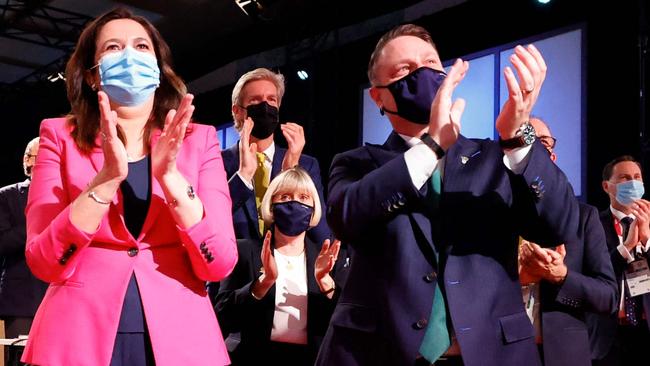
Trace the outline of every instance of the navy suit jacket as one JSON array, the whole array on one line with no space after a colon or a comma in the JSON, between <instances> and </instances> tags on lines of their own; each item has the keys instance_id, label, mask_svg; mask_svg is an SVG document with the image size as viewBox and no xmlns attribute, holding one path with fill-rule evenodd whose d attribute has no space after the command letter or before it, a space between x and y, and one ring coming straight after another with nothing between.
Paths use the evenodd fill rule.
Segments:
<instances>
[{"instance_id":1,"label":"navy suit jacket","mask_svg":"<svg viewBox=\"0 0 650 366\"><path fill-rule=\"evenodd\" d=\"M518 235L525 237L546 246L555 245L573 240L578 222L578 206L567 179L550 160L544 147L537 141L533 146L523 174L515 175L504 166L502 150L496 142L488 140L471 140L461 137L446 153L442 194L437 219L433 221L424 206L428 183L420 191L413 186L404 158L407 145L394 131L383 146L369 145L335 156L330 172L328 221L337 237L346 242L351 253L351 265L346 284L335 310L317 360L317 365L412 365L417 357L431 311L435 288L439 280L446 295L450 319L460 346L464 363L468 366L541 365L539 354L534 341L534 329L525 312L521 298L517 261ZM435 261L435 248L441 248L441 267ZM431 234L437 226L441 232Z\"/></svg>"},{"instance_id":2,"label":"navy suit jacket","mask_svg":"<svg viewBox=\"0 0 650 366\"><path fill-rule=\"evenodd\" d=\"M597 209L591 205L580 204L579 240L565 242L566 254L564 261L568 271L565 281L559 286L545 281L541 281L540 288L544 366L591 366L591 354L585 315L586 311L608 315L616 314L618 307L618 290L603 230Z\"/></svg>"},{"instance_id":3,"label":"navy suit jacket","mask_svg":"<svg viewBox=\"0 0 650 366\"><path fill-rule=\"evenodd\" d=\"M231 333L241 332L241 341L235 352L231 354L233 363L243 365L268 364L268 353L264 350L269 346L275 306L275 284L260 301L254 299L251 294L251 284L260 276L262 243L255 239L238 239L239 260L232 273L222 281L216 300L218 318L224 337ZM328 325L329 320L340 291L346 270L346 249L340 249L338 260L331 274L337 285L333 299L329 299L321 293L314 276L314 264L322 245L306 239L305 248L308 291L307 326L309 352L315 357Z\"/></svg>"},{"instance_id":4,"label":"navy suit jacket","mask_svg":"<svg viewBox=\"0 0 650 366\"><path fill-rule=\"evenodd\" d=\"M260 239L258 217L254 191L251 191L236 173L239 168L239 154L238 143L221 152L226 172L233 206L232 211L236 238L241 239L247 238ZM309 155L302 154L298 164L309 173L313 180L320 197L322 210L325 210L325 200L318 161ZM322 245L323 241L331 236L330 230L325 220L321 220L318 225L307 232L307 236L312 240ZM276 145L275 151L272 163L271 180L277 176L282 170L282 162L287 150Z\"/></svg>"},{"instance_id":5,"label":"navy suit jacket","mask_svg":"<svg viewBox=\"0 0 650 366\"><path fill-rule=\"evenodd\" d=\"M610 351L618 337L618 313L609 316L593 314L588 317L592 357L594 359L600 359L606 356ZM610 254L611 260L616 278L618 293L620 295L622 291L621 287L624 272L627 266L627 262L618 251L617 247L620 243L614 224L614 217L609 207L600 212L600 219L606 236L606 240ZM646 314L650 314L650 294L643 294L643 305ZM650 319L646 319L648 328L650 328ZM647 251L644 257L649 258Z\"/></svg>"},{"instance_id":6,"label":"navy suit jacket","mask_svg":"<svg viewBox=\"0 0 650 366\"><path fill-rule=\"evenodd\" d=\"M33 317L47 289L48 284L37 279L31 272L27 266L25 260L26 231L25 220L25 210L30 180L19 183L13 184L0 189L0 254L1 266L0 289L0 317Z\"/></svg>"}]
</instances>

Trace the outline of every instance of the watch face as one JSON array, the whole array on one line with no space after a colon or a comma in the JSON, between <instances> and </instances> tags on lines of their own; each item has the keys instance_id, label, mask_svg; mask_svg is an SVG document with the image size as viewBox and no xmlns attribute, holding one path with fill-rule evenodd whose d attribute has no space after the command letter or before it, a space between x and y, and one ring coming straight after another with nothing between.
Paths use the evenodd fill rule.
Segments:
<instances>
[{"instance_id":1,"label":"watch face","mask_svg":"<svg viewBox=\"0 0 650 366\"><path fill-rule=\"evenodd\" d=\"M531 124L527 123L522 127L522 138L523 140L526 145L530 145L534 143L536 137L536 133L535 130Z\"/></svg>"}]
</instances>

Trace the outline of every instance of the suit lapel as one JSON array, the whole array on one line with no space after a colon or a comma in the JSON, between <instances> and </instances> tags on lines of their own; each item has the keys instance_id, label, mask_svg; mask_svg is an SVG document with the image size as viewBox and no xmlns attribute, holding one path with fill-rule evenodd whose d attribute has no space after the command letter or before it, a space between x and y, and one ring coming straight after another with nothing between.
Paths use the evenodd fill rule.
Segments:
<instances>
[{"instance_id":1,"label":"suit lapel","mask_svg":"<svg viewBox=\"0 0 650 366\"><path fill-rule=\"evenodd\" d=\"M470 167L480 162L481 154L480 146L475 142L459 135L456 143L452 145L445 156L443 174L443 183L442 187L443 193L450 191L453 187L453 191L464 191L467 186L472 183L471 174L477 170ZM444 201L444 193L441 200Z\"/></svg>"},{"instance_id":2,"label":"suit lapel","mask_svg":"<svg viewBox=\"0 0 650 366\"><path fill-rule=\"evenodd\" d=\"M378 166L381 166L393 159L400 154L408 150L408 146L402 137L393 131L382 146L367 144L366 148L369 153ZM418 231L425 240L427 246L421 245L420 248L435 268L435 264L433 255L436 250L433 242L431 221L429 217L423 213L411 211L408 215L411 219L412 226ZM425 199L423 195L422 199Z\"/></svg>"},{"instance_id":3,"label":"suit lapel","mask_svg":"<svg viewBox=\"0 0 650 366\"><path fill-rule=\"evenodd\" d=\"M287 150L283 148L277 146L277 143L275 146L275 151L274 156L272 162L272 168L271 172L270 177L271 180L277 176L282 170L282 163Z\"/></svg>"},{"instance_id":4,"label":"suit lapel","mask_svg":"<svg viewBox=\"0 0 650 366\"><path fill-rule=\"evenodd\" d=\"M614 218L611 210L608 208L600 212L600 219L604 229L606 236L606 242L608 247L610 251L616 248L619 244L619 239L614 226Z\"/></svg>"}]
</instances>

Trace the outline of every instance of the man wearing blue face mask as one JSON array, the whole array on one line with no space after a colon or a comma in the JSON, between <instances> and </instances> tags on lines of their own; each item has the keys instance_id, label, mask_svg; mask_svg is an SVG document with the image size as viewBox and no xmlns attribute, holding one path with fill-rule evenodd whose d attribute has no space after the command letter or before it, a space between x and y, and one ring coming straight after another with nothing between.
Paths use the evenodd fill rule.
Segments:
<instances>
[{"instance_id":1,"label":"man wearing blue face mask","mask_svg":"<svg viewBox=\"0 0 650 366\"><path fill-rule=\"evenodd\" d=\"M458 59L446 74L430 33L418 26L406 24L389 31L378 42L368 64L371 97L391 123L393 131L383 145L369 145L336 155L330 171L327 219L335 234L352 249L349 273L315 365L415 365L516 366L541 364L534 338L534 330L522 305L517 264L518 236L529 237L547 247L574 240L578 223L578 206L566 177L551 161L528 121L545 76L546 64L535 46L516 47L510 59L516 71L508 67L503 71L510 95L495 123L502 141L468 139L459 134L464 101L452 101L452 93L468 71L469 64Z\"/></svg>"},{"instance_id":2,"label":"man wearing blue face mask","mask_svg":"<svg viewBox=\"0 0 650 366\"><path fill-rule=\"evenodd\" d=\"M649 221L650 213L650 203L642 198L644 189L641 165L633 157L625 155L614 159L604 167L602 177L602 186L610 199L610 207L599 214L604 228L608 246L621 297L618 314L610 317L602 316L591 316L590 325L593 364L600 366L624 365L633 364L640 350L650 344L650 293L650 289L637 280L648 274L647 268L650 231Z\"/></svg>"}]
</instances>

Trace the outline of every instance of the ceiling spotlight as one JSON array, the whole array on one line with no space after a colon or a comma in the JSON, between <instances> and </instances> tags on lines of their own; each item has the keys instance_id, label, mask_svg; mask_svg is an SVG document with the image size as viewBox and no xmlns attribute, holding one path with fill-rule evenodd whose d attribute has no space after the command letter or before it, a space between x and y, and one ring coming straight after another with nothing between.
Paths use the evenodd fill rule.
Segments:
<instances>
[{"instance_id":1,"label":"ceiling spotlight","mask_svg":"<svg viewBox=\"0 0 650 366\"><path fill-rule=\"evenodd\" d=\"M235 0L235 2L245 14L254 20L270 21L273 17L273 12L271 9L274 3L279 0Z\"/></svg>"},{"instance_id":2,"label":"ceiling spotlight","mask_svg":"<svg viewBox=\"0 0 650 366\"><path fill-rule=\"evenodd\" d=\"M304 80L308 79L309 76L307 72L303 70L298 70L297 73L298 77L302 80Z\"/></svg>"},{"instance_id":3,"label":"ceiling spotlight","mask_svg":"<svg viewBox=\"0 0 650 366\"><path fill-rule=\"evenodd\" d=\"M547 4L552 0L537 0L538 3L543 4Z\"/></svg>"},{"instance_id":4,"label":"ceiling spotlight","mask_svg":"<svg viewBox=\"0 0 650 366\"><path fill-rule=\"evenodd\" d=\"M62 72L58 72L56 73L50 74L47 78L47 80L51 82L55 82L59 80L63 80L64 81L66 80Z\"/></svg>"}]
</instances>

